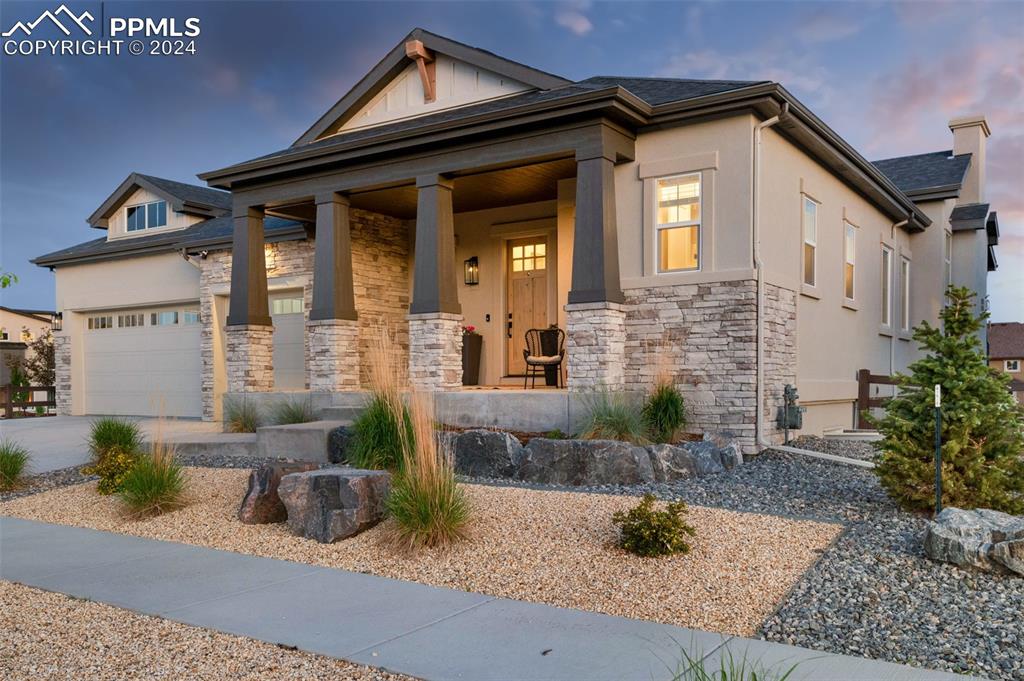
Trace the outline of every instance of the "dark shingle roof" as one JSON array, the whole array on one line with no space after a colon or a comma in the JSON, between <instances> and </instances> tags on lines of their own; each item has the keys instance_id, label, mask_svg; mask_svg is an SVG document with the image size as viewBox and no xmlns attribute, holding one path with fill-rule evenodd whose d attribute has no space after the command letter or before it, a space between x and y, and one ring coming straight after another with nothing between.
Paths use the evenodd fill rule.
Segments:
<instances>
[{"instance_id":1,"label":"dark shingle roof","mask_svg":"<svg viewBox=\"0 0 1024 681\"><path fill-rule=\"evenodd\" d=\"M953 156L951 150L943 151L873 161L873 165L885 175L904 193L921 193L927 190L954 187L959 189L970 162L971 154L964 154Z\"/></svg>"},{"instance_id":2,"label":"dark shingle roof","mask_svg":"<svg viewBox=\"0 0 1024 681\"><path fill-rule=\"evenodd\" d=\"M172 195L186 202L211 206L221 209L230 211L232 207L231 193L206 187L193 185L139 173L138 176L147 180Z\"/></svg>"},{"instance_id":3,"label":"dark shingle roof","mask_svg":"<svg viewBox=\"0 0 1024 681\"><path fill-rule=\"evenodd\" d=\"M950 215L950 220L953 231L977 230L985 227L987 218L989 214L989 204L985 203L960 204L954 208Z\"/></svg>"},{"instance_id":4,"label":"dark shingle roof","mask_svg":"<svg viewBox=\"0 0 1024 681\"><path fill-rule=\"evenodd\" d=\"M59 265L81 260L112 258L127 254L140 255L187 249L195 247L226 244L230 242L233 229L233 220L229 215L203 221L185 229L166 233L124 238L108 241L105 236L37 257L32 262L41 266ZM295 230L303 223L274 217L266 217L264 225L267 240Z\"/></svg>"},{"instance_id":5,"label":"dark shingle roof","mask_svg":"<svg viewBox=\"0 0 1024 681\"><path fill-rule=\"evenodd\" d=\"M987 334L990 359L1013 359L1024 358L1024 323L1015 322L1007 323L993 323L989 325Z\"/></svg>"},{"instance_id":6,"label":"dark shingle roof","mask_svg":"<svg viewBox=\"0 0 1024 681\"><path fill-rule=\"evenodd\" d=\"M550 90L537 90L467 106L440 111L436 113L332 135L311 143L281 150L250 160L256 161L278 157L307 150L351 143L399 132L405 132L538 103L558 100L585 93L618 86L625 89L651 106L709 95L759 84L768 81L738 81L670 79L627 77L601 77L591 78Z\"/></svg>"}]
</instances>

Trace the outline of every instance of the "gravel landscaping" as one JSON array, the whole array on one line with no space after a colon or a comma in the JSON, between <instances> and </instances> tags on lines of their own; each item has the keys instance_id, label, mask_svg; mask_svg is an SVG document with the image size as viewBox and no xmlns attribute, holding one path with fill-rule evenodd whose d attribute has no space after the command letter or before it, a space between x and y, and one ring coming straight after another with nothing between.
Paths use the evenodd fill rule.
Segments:
<instances>
[{"instance_id":1,"label":"gravel landscaping","mask_svg":"<svg viewBox=\"0 0 1024 681\"><path fill-rule=\"evenodd\" d=\"M691 555L644 560L615 548L611 513L635 505L636 498L471 485L465 487L476 514L471 538L447 551L426 551L402 557L384 542L388 523L336 544L322 544L290 535L284 525L244 525L235 518L246 485L247 471L192 467L192 504L181 510L145 521L127 521L120 515L116 500L96 495L94 482L26 497L0 505L0 514L95 528L346 569L499 596L742 635L752 635L787 592L839 533L839 525L695 507L687 520L698 529Z\"/></svg>"},{"instance_id":2,"label":"gravel landscaping","mask_svg":"<svg viewBox=\"0 0 1024 681\"><path fill-rule=\"evenodd\" d=\"M4 631L4 650L0 660L0 678L41 680L210 679L262 681L267 679L300 680L324 677L341 681L403 681L411 678L322 656L313 655L271 644L212 631L7 582L0 582L0 631Z\"/></svg>"}]
</instances>

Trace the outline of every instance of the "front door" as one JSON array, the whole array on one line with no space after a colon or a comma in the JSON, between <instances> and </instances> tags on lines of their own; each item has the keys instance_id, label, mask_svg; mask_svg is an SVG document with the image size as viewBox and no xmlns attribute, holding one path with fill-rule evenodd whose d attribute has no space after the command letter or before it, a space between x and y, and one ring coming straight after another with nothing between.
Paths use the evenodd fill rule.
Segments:
<instances>
[{"instance_id":1,"label":"front door","mask_svg":"<svg viewBox=\"0 0 1024 681\"><path fill-rule=\"evenodd\" d=\"M508 301L507 305L508 367L508 375L523 375L526 370L523 353L526 346L525 335L528 330L534 328L542 329L548 327L548 288L547 275L548 253L546 237L541 236L508 241Z\"/></svg>"}]
</instances>

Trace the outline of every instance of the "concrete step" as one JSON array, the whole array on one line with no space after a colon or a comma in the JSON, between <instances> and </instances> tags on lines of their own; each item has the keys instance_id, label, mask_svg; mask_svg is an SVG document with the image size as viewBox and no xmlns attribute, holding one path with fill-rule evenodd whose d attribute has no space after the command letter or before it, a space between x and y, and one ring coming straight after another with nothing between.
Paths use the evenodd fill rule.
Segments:
<instances>
[{"instance_id":1,"label":"concrete step","mask_svg":"<svg viewBox=\"0 0 1024 681\"><path fill-rule=\"evenodd\" d=\"M280 457L323 462L328 462L328 438L330 431L348 423L340 420L322 420L306 423L259 427L256 436L259 456L276 458Z\"/></svg>"},{"instance_id":2,"label":"concrete step","mask_svg":"<svg viewBox=\"0 0 1024 681\"><path fill-rule=\"evenodd\" d=\"M167 437L167 442L172 443L178 455L208 455L245 457L257 455L257 435L253 433L200 433L183 434Z\"/></svg>"},{"instance_id":3,"label":"concrete step","mask_svg":"<svg viewBox=\"0 0 1024 681\"><path fill-rule=\"evenodd\" d=\"M322 408L319 413L321 419L326 420L345 422L346 426L360 416L363 411L363 405L358 406L335 406Z\"/></svg>"}]
</instances>

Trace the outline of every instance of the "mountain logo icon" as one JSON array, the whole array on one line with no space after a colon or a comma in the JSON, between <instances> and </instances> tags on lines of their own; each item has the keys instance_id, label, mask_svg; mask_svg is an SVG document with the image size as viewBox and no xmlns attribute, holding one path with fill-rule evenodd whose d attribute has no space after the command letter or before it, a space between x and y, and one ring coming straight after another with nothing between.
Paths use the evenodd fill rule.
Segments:
<instances>
[{"instance_id":1,"label":"mountain logo icon","mask_svg":"<svg viewBox=\"0 0 1024 681\"><path fill-rule=\"evenodd\" d=\"M55 11L46 10L34 21L27 23L18 21L9 30L2 33L2 37L10 37L20 30L26 36L31 36L33 30L47 19L68 37L73 34L57 16L62 16L70 24L76 26L87 35L93 35L90 29L83 20L94 21L93 15L87 11L76 16L64 3Z\"/></svg>"}]
</instances>

